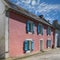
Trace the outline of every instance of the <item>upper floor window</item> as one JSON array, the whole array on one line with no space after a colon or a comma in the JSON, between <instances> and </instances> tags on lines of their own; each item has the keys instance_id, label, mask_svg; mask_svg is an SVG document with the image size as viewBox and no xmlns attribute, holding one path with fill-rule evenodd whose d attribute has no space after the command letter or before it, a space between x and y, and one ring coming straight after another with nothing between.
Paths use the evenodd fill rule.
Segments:
<instances>
[{"instance_id":1,"label":"upper floor window","mask_svg":"<svg viewBox=\"0 0 60 60\"><path fill-rule=\"evenodd\" d=\"M28 33L31 32L29 33L34 33L34 23L31 21L27 21L26 24L26 32Z\"/></svg>"},{"instance_id":2,"label":"upper floor window","mask_svg":"<svg viewBox=\"0 0 60 60\"><path fill-rule=\"evenodd\" d=\"M51 35L51 28L49 26L47 29L47 35Z\"/></svg>"},{"instance_id":3,"label":"upper floor window","mask_svg":"<svg viewBox=\"0 0 60 60\"><path fill-rule=\"evenodd\" d=\"M38 30L37 28L38 34L42 34L43 36L44 30L44 26L42 24L38 24Z\"/></svg>"}]
</instances>

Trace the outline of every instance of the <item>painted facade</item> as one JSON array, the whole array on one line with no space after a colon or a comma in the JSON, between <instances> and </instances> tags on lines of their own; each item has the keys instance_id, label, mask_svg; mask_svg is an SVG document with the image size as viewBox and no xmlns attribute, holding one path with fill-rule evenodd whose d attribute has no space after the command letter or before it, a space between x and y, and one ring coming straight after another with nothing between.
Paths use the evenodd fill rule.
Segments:
<instances>
[{"instance_id":1,"label":"painted facade","mask_svg":"<svg viewBox=\"0 0 60 60\"><path fill-rule=\"evenodd\" d=\"M1 34L0 35L4 32L4 33L1 38L3 37L4 37L3 41L2 39L0 39L0 43L1 45L1 40L3 44L1 46L0 44L0 49L1 51L0 52L2 52L0 55L2 54L2 56L5 55L3 56L7 58L8 57L19 57L26 54L31 53L35 53L41 51L39 50L44 50L48 48L52 48L52 47L54 44L54 38L55 38L54 34L55 30L48 22L44 21L44 19L41 19L39 16L36 20L36 16L34 14L32 17L31 13L29 16L29 13L25 13L25 14L22 12L21 11L19 12L16 10L11 8L9 9L7 8L10 8L5 6L7 5L4 1L0 0L1 2L0 1L1 4L0 5L4 7L2 7L4 10L4 16L1 11L1 15L2 14L0 17L2 18L0 20L1 22L3 18L3 24L1 24L2 28L1 26L0 29L3 29L0 31L4 31L2 32L0 32ZM3 15L4 18L1 17ZM4 5L1 5L2 4ZM6 10L7 9L9 10ZM1 50L2 49L4 50Z\"/></svg>"},{"instance_id":2,"label":"painted facade","mask_svg":"<svg viewBox=\"0 0 60 60\"><path fill-rule=\"evenodd\" d=\"M55 48L60 47L60 25L57 20L54 20L53 23L53 25L55 29Z\"/></svg>"},{"instance_id":3,"label":"painted facade","mask_svg":"<svg viewBox=\"0 0 60 60\"><path fill-rule=\"evenodd\" d=\"M55 48L60 47L60 30L55 30Z\"/></svg>"}]
</instances>

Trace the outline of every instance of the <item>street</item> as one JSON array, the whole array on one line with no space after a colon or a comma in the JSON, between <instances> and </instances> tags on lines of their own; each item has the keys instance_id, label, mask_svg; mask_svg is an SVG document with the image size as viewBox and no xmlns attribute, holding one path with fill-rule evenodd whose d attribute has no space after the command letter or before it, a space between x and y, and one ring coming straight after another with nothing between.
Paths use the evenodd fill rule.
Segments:
<instances>
[{"instance_id":1,"label":"street","mask_svg":"<svg viewBox=\"0 0 60 60\"><path fill-rule=\"evenodd\" d=\"M39 54L35 56L32 56L27 58L21 59L17 59L20 60L60 60L60 49L55 49L53 50L52 50L44 54L43 55Z\"/></svg>"}]
</instances>

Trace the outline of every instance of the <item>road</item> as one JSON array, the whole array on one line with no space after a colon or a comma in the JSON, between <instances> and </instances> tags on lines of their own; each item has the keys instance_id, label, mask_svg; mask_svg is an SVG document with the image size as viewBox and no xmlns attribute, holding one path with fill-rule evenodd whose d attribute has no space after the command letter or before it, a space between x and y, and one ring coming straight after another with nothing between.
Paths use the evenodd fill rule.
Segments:
<instances>
[{"instance_id":1,"label":"road","mask_svg":"<svg viewBox=\"0 0 60 60\"><path fill-rule=\"evenodd\" d=\"M27 57L29 58L19 59L20 60L60 60L60 49L58 48L59 49L55 49L43 54L44 55L39 54L35 56Z\"/></svg>"}]
</instances>

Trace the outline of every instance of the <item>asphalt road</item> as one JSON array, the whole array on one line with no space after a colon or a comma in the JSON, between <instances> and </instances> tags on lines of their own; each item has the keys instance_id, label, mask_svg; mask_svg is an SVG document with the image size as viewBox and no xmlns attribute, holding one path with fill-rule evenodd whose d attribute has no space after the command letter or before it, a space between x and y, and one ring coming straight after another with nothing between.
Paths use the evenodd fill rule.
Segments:
<instances>
[{"instance_id":1,"label":"asphalt road","mask_svg":"<svg viewBox=\"0 0 60 60\"><path fill-rule=\"evenodd\" d=\"M21 60L60 60L60 48L52 50L42 55L41 54L39 54L35 56L32 56L27 58L21 59ZM19 60L20 60L20 59Z\"/></svg>"}]
</instances>

